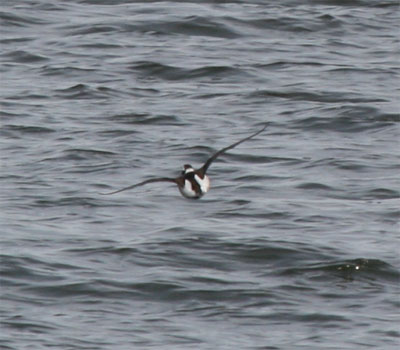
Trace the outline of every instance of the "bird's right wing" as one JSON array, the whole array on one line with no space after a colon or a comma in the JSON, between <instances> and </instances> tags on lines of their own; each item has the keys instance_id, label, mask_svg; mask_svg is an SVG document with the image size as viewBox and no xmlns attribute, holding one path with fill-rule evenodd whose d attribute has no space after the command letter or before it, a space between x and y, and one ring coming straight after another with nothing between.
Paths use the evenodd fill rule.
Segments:
<instances>
[{"instance_id":1,"label":"bird's right wing","mask_svg":"<svg viewBox=\"0 0 400 350\"><path fill-rule=\"evenodd\" d=\"M132 189L140 186L145 185L149 183L158 182L170 182L177 183L177 179L169 178L152 178L154 179L149 179L144 181L127 187L115 191L104 193L100 193L104 195L109 195Z\"/></svg>"},{"instance_id":2,"label":"bird's right wing","mask_svg":"<svg viewBox=\"0 0 400 350\"><path fill-rule=\"evenodd\" d=\"M266 129L268 125L265 125L262 129L243 139L237 142L218 151L211 157L207 160L203 166L198 170L202 172L203 176L207 171L212 162L219 156L224 153L228 150L233 148L246 141L256 136Z\"/></svg>"}]
</instances>

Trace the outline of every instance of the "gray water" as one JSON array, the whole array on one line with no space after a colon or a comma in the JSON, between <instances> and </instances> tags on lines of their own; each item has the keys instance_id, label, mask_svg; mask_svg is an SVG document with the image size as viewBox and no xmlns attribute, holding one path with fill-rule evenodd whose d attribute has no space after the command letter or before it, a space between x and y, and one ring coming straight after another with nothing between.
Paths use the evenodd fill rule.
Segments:
<instances>
[{"instance_id":1,"label":"gray water","mask_svg":"<svg viewBox=\"0 0 400 350\"><path fill-rule=\"evenodd\" d=\"M1 285L1 349L299 349L397 349L399 345L400 268L399 249L400 159L399 148L399 9L397 1L328 0L304 1L95 1L3 1L1 7ZM201 200L186 200L172 184L156 183L106 197L100 194L157 176L177 176L186 162L198 167L214 152L258 130L268 122L266 131L222 155L209 170L212 188Z\"/></svg>"}]
</instances>

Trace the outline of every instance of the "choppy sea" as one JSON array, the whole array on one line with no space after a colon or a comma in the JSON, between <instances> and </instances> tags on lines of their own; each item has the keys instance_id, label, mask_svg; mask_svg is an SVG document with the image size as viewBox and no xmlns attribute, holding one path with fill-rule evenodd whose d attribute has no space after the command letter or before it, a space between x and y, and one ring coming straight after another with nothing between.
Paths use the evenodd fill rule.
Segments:
<instances>
[{"instance_id":1,"label":"choppy sea","mask_svg":"<svg viewBox=\"0 0 400 350\"><path fill-rule=\"evenodd\" d=\"M25 0L3 0L0 9L1 28L0 241L1 247L0 348L6 350L59 349L63 350L154 349L244 350L398 349L400 345L400 228L400 107L399 2L394 0L235 1ZM212 189L200 200L183 199L176 187L167 183L155 183L109 196L99 194L159 176L175 177L187 162L199 167L212 153L259 130L267 122L267 130L218 158L209 169Z\"/></svg>"}]
</instances>

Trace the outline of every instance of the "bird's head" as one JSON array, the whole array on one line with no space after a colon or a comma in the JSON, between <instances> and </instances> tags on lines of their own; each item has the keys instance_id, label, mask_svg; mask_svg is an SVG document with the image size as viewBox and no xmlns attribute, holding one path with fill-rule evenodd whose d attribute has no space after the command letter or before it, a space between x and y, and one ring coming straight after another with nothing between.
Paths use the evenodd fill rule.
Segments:
<instances>
[{"instance_id":1,"label":"bird's head","mask_svg":"<svg viewBox=\"0 0 400 350\"><path fill-rule=\"evenodd\" d=\"M182 174L186 174L191 172L195 172L194 171L193 167L189 164L185 164L183 168L185 169L182 172Z\"/></svg>"}]
</instances>

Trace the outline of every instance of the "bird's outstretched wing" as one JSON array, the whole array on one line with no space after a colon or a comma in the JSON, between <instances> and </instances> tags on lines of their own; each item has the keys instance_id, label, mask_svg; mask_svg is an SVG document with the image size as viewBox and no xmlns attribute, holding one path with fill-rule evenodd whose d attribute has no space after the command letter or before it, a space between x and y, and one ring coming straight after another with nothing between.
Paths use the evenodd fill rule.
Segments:
<instances>
[{"instance_id":1,"label":"bird's outstretched wing","mask_svg":"<svg viewBox=\"0 0 400 350\"><path fill-rule=\"evenodd\" d=\"M222 149L217 152L205 162L205 163L199 170L199 172L203 175L205 175L209 167L214 160L219 156L227 151L252 138L264 131L267 127L269 125L265 125L262 129L251 135L233 144Z\"/></svg>"},{"instance_id":2,"label":"bird's outstretched wing","mask_svg":"<svg viewBox=\"0 0 400 350\"><path fill-rule=\"evenodd\" d=\"M100 193L104 195L109 195L132 189L149 183L158 182L170 182L177 183L177 179L169 178L152 178L154 179L149 179L144 181L127 187L115 191L104 193Z\"/></svg>"}]
</instances>

